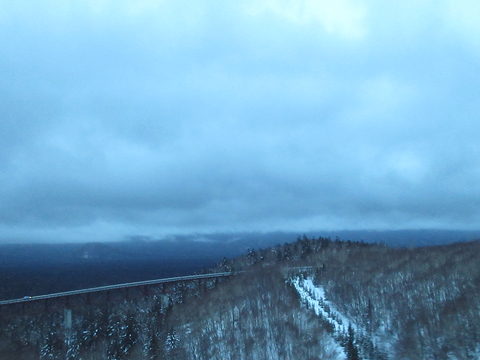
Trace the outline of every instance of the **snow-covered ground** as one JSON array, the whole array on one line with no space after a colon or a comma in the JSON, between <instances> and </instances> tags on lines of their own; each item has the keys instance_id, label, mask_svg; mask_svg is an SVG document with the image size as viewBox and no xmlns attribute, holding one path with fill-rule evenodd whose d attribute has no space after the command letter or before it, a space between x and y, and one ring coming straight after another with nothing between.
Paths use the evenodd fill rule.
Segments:
<instances>
[{"instance_id":1,"label":"snow-covered ground","mask_svg":"<svg viewBox=\"0 0 480 360\"><path fill-rule=\"evenodd\" d=\"M357 331L357 325L336 309L336 306L326 299L323 287L314 285L312 279L301 279L297 277L291 281L293 285L299 294L303 303L307 304L309 308L314 310L316 315L320 316L331 324L333 325L336 333L347 333L349 324L350 324L355 331Z\"/></svg>"},{"instance_id":2,"label":"snow-covered ground","mask_svg":"<svg viewBox=\"0 0 480 360\"><path fill-rule=\"evenodd\" d=\"M311 279L301 279L298 276L291 281L301 299L302 303L306 304L309 308L313 309L316 315L322 318L332 324L336 334L347 334L349 323L356 330L356 326L349 319L338 311L337 310L334 305L325 298L325 292L323 287L316 287ZM337 342L337 351L339 354L338 360L346 359L345 349Z\"/></svg>"},{"instance_id":3,"label":"snow-covered ground","mask_svg":"<svg viewBox=\"0 0 480 360\"><path fill-rule=\"evenodd\" d=\"M302 301L306 306L314 311L316 315L331 324L334 330L334 338L338 339L343 337L345 339L348 335L348 327L351 326L357 336L366 333L365 329L354 322L354 320L341 313L331 301L327 300L323 286L315 286L311 278L306 278L296 277L290 281L298 293ZM383 353L386 358L390 359L395 358L393 348L396 338L387 335L386 331L381 329L374 334L370 334L370 338L373 345ZM338 346L344 356L346 351L339 343Z\"/></svg>"}]
</instances>

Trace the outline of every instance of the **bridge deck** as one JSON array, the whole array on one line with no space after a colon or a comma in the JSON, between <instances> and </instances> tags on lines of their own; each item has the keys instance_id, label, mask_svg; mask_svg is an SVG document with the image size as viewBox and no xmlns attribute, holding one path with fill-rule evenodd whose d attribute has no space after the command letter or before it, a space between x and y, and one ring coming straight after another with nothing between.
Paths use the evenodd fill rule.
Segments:
<instances>
[{"instance_id":1,"label":"bridge deck","mask_svg":"<svg viewBox=\"0 0 480 360\"><path fill-rule=\"evenodd\" d=\"M126 288L149 285L154 285L158 284L203 279L207 279L231 276L234 273L228 272L224 272L222 273L215 273L177 277L166 278L153 280L142 281L111 285L70 291L35 296L31 296L23 298L0 301L0 306L5 305L23 303L47 299L86 294L91 293Z\"/></svg>"}]
</instances>

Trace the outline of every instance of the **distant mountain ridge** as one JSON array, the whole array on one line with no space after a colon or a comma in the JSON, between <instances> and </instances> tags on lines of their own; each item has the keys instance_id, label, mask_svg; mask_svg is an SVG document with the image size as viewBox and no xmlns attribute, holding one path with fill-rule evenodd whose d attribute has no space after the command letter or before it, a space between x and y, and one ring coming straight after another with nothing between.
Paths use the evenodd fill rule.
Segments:
<instances>
[{"instance_id":1,"label":"distant mountain ridge","mask_svg":"<svg viewBox=\"0 0 480 360\"><path fill-rule=\"evenodd\" d=\"M96 242L94 243L87 243L72 252L73 259L94 260L100 260L104 261L113 260L125 260L130 258L132 254L119 250L114 246L104 243L100 243Z\"/></svg>"},{"instance_id":2,"label":"distant mountain ridge","mask_svg":"<svg viewBox=\"0 0 480 360\"><path fill-rule=\"evenodd\" d=\"M158 259L187 259L192 258L219 259L223 257L231 258L246 252L248 248L255 249L273 246L287 242L302 234L291 232L278 232L265 233L253 232L202 234L183 235L173 236L168 239L155 239L147 237L133 237L129 240L114 242L55 243L12 244L0 244L0 267L21 266L27 263L31 265L41 265L81 261L88 259L133 260ZM413 247L445 244L480 239L480 231L446 230L430 230L403 230L381 231L366 230L324 231L309 231L304 233L309 237L318 236L334 239L338 237L347 240L369 242L367 243L382 242L392 247Z\"/></svg>"}]
</instances>

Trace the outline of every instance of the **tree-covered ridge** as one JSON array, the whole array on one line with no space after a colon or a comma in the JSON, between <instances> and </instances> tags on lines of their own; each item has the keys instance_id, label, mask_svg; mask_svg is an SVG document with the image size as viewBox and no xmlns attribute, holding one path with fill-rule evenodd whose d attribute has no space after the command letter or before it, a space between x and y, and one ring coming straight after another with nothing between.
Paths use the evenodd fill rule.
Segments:
<instances>
[{"instance_id":1,"label":"tree-covered ridge","mask_svg":"<svg viewBox=\"0 0 480 360\"><path fill-rule=\"evenodd\" d=\"M31 359L46 358L121 359L371 359L477 359L480 354L480 302L479 298L480 270L478 266L480 241L431 247L394 249L384 245L301 236L295 242L262 249L250 249L240 257L222 260L213 271L234 271L238 274L230 280L213 285L206 291L178 288L175 292L156 299L144 299L118 304L112 303L103 308L85 308L74 316L73 336L68 337L62 331L62 314L42 315L42 319L20 317L13 321L2 320L0 338L1 359L8 359L9 352L17 354L27 348ZM302 299L292 282L296 279L309 279L314 287L322 290L321 307L333 306L331 316L316 315ZM340 313L344 321L344 333L338 332L332 322Z\"/></svg>"},{"instance_id":2,"label":"tree-covered ridge","mask_svg":"<svg viewBox=\"0 0 480 360\"><path fill-rule=\"evenodd\" d=\"M456 357L460 359L478 358L479 351L480 319L479 315L480 305L479 291L480 277L480 241L411 249L393 249L381 244L372 244L326 239L309 239L304 236L293 243L247 255L244 261L248 263L250 259L277 259L276 264L287 261L298 266L314 266L314 282L324 287L330 300L353 319L369 334L380 339L399 338L390 346L396 358L419 359Z\"/></svg>"}]
</instances>

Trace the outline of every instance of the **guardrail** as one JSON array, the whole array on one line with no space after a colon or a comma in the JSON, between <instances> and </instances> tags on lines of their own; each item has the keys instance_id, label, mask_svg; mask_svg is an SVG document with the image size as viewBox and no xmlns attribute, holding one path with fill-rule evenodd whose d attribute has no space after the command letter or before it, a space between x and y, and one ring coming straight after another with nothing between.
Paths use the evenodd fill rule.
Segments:
<instances>
[{"instance_id":1,"label":"guardrail","mask_svg":"<svg viewBox=\"0 0 480 360\"><path fill-rule=\"evenodd\" d=\"M232 272L225 272L221 273L215 273L196 275L192 275L179 277L175 277L143 281L126 283L90 288L49 294L34 296L30 296L22 298L0 301L0 306L4 305L24 303L48 299L79 295L111 290L128 288L140 286L154 285L175 282L195 280L216 278L234 275Z\"/></svg>"}]
</instances>

